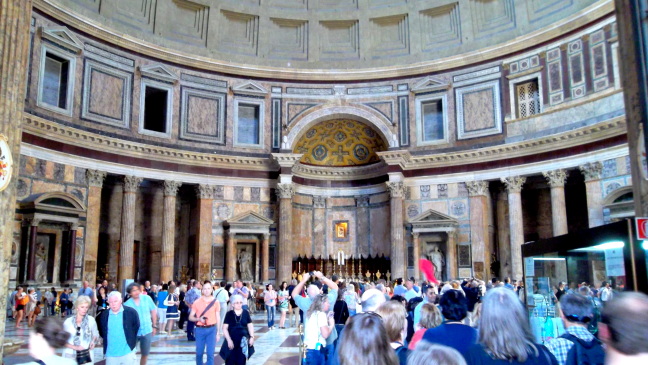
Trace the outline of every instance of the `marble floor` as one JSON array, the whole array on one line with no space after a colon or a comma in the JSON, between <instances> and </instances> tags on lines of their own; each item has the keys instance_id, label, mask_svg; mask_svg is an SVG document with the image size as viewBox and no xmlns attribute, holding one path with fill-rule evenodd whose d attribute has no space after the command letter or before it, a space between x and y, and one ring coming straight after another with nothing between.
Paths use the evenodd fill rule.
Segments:
<instances>
[{"instance_id":1,"label":"marble floor","mask_svg":"<svg viewBox=\"0 0 648 365\"><path fill-rule=\"evenodd\" d=\"M298 331L295 327L283 329L268 330L265 312L261 312L252 315L254 324L256 341L255 346L255 353L246 364L253 365L298 365L299 351L297 346L299 339ZM176 328L174 336L158 335L154 338L148 364L154 365L161 364L190 364L195 363L195 342L188 342L185 334ZM25 324L19 328L15 328L15 323L9 319L6 323L6 331L5 336L8 338L24 340L25 344L19 351L2 359L4 365L18 364L33 361L28 354L27 342L29 337L29 331ZM94 353L96 364L105 365L101 348L96 348ZM220 365L225 363L216 353L215 360L215 365ZM218 353L223 340L218 342L216 352Z\"/></svg>"}]
</instances>

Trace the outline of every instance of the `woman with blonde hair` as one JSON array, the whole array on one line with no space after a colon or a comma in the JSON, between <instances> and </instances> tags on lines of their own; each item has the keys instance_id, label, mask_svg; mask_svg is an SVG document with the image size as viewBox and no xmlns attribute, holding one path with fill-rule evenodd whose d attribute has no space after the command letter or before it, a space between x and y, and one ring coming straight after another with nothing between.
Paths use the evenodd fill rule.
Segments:
<instances>
[{"instance_id":1,"label":"woman with blonde hair","mask_svg":"<svg viewBox=\"0 0 648 365\"><path fill-rule=\"evenodd\" d=\"M427 329L434 328L438 326L443 322L443 318L440 311L436 305L429 303L421 304L421 317L419 322L417 326L419 327L416 331L411 340L408 347L410 350L414 350L418 342L422 339L424 334Z\"/></svg>"},{"instance_id":2,"label":"woman with blonde hair","mask_svg":"<svg viewBox=\"0 0 648 365\"><path fill-rule=\"evenodd\" d=\"M357 311L356 310L357 305L361 303L359 296L355 290L355 286L351 283L347 285L346 290L344 295L344 299L347 304L350 318L355 315Z\"/></svg>"},{"instance_id":3,"label":"woman with blonde hair","mask_svg":"<svg viewBox=\"0 0 648 365\"><path fill-rule=\"evenodd\" d=\"M525 308L513 291L504 287L500 287L490 290L482 300L481 316L478 333L478 343L472 346L464 356L469 364L523 364L558 365L556 359L545 346L534 343L534 337L531 331Z\"/></svg>"},{"instance_id":4,"label":"woman with blonde hair","mask_svg":"<svg viewBox=\"0 0 648 365\"><path fill-rule=\"evenodd\" d=\"M462 355L456 350L450 347L431 343L427 341L421 341L411 353L408 359L408 365L435 365L439 364L448 365L466 365L466 361Z\"/></svg>"},{"instance_id":5,"label":"woman with blonde hair","mask_svg":"<svg viewBox=\"0 0 648 365\"><path fill-rule=\"evenodd\" d=\"M339 341L339 350L338 352L340 365L373 365L377 364L386 365L398 365L399 361L394 350L390 346L390 340L385 329L381 316L374 312L365 312L349 318L344 330Z\"/></svg>"},{"instance_id":6,"label":"woman with blonde hair","mask_svg":"<svg viewBox=\"0 0 648 365\"><path fill-rule=\"evenodd\" d=\"M307 348L306 353L305 365L323 365L325 361L324 355L322 349L326 347L326 340L333 331L335 323L333 316L333 311L330 311L330 304L326 294L319 294L314 298L312 303L305 315L306 317L303 341Z\"/></svg>"},{"instance_id":7,"label":"woman with blonde hair","mask_svg":"<svg viewBox=\"0 0 648 365\"><path fill-rule=\"evenodd\" d=\"M376 311L377 314L381 316L386 333L390 342L390 345L398 358L400 365L406 365L409 353L409 349L404 344L407 332L407 313L405 308L399 301L391 300L380 305Z\"/></svg>"},{"instance_id":8,"label":"woman with blonde hair","mask_svg":"<svg viewBox=\"0 0 648 365\"><path fill-rule=\"evenodd\" d=\"M67 358L76 359L77 364L94 363L94 356L93 351L97 340L99 336L97 325L95 319L87 313L91 305L91 299L87 296L80 296L75 300L76 315L68 317L63 324L64 329L70 336L63 352L63 357Z\"/></svg>"}]
</instances>

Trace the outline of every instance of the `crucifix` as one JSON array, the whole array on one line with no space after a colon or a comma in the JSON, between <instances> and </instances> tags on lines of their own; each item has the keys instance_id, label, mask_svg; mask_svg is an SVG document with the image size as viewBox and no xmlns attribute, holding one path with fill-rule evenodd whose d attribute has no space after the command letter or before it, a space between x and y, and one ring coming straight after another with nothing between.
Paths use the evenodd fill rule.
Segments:
<instances>
[{"instance_id":1,"label":"crucifix","mask_svg":"<svg viewBox=\"0 0 648 365\"><path fill-rule=\"evenodd\" d=\"M342 146L338 146L338 150L334 152L332 152L332 155L336 156L338 160L338 162L342 162L344 160L344 156L349 155L349 152L345 151L342 150Z\"/></svg>"}]
</instances>

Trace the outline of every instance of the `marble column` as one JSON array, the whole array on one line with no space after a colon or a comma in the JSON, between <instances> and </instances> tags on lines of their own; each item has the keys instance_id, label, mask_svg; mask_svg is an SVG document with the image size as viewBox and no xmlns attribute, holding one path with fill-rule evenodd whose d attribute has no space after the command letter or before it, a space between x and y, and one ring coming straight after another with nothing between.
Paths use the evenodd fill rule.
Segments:
<instances>
[{"instance_id":1,"label":"marble column","mask_svg":"<svg viewBox=\"0 0 648 365\"><path fill-rule=\"evenodd\" d=\"M86 179L88 183L88 200L86 222L84 260L83 264L84 280L86 280L91 284L96 283L97 265L97 261L99 238L101 215L101 198L103 182L107 174L103 171L95 170L86 170Z\"/></svg>"},{"instance_id":2,"label":"marble column","mask_svg":"<svg viewBox=\"0 0 648 365\"><path fill-rule=\"evenodd\" d=\"M391 274L392 280L399 278L405 278L407 265L406 258L406 249L404 237L403 218L403 204L404 184L401 182L387 182L387 186L391 199L390 197L391 243Z\"/></svg>"},{"instance_id":3,"label":"marble column","mask_svg":"<svg viewBox=\"0 0 648 365\"><path fill-rule=\"evenodd\" d=\"M564 186L568 175L566 171L562 169L544 172L543 175L547 180L550 186L551 196L551 206L552 220L553 236L560 236L568 233L567 216L566 212L565 191Z\"/></svg>"},{"instance_id":4,"label":"marble column","mask_svg":"<svg viewBox=\"0 0 648 365\"><path fill-rule=\"evenodd\" d=\"M369 196L355 196L356 204L356 211L357 233L356 237L357 255L361 255L367 258L370 254L369 233L370 233L369 218Z\"/></svg>"},{"instance_id":5,"label":"marble column","mask_svg":"<svg viewBox=\"0 0 648 365\"><path fill-rule=\"evenodd\" d=\"M277 185L277 191L280 199L279 238L277 246L277 252L278 262L276 266L276 282L286 281L290 279L293 254L292 245L292 197L294 194L293 185L290 183L281 183Z\"/></svg>"},{"instance_id":6,"label":"marble column","mask_svg":"<svg viewBox=\"0 0 648 365\"><path fill-rule=\"evenodd\" d=\"M414 264L413 262L414 271L413 275L416 280L420 280L421 275L420 274L420 266L419 261L421 257L420 248L420 235L417 231L412 233L413 238L412 242L413 248L413 252Z\"/></svg>"},{"instance_id":7,"label":"marble column","mask_svg":"<svg viewBox=\"0 0 648 365\"><path fill-rule=\"evenodd\" d=\"M211 263L213 239L212 231L213 219L213 203L215 187L211 185L200 184L196 187L196 191L198 200L197 204L199 224L198 225L196 246L194 262L194 274L198 280L210 280Z\"/></svg>"},{"instance_id":8,"label":"marble column","mask_svg":"<svg viewBox=\"0 0 648 365\"><path fill-rule=\"evenodd\" d=\"M491 237L489 233L489 224L491 220L492 211L489 196L489 185L487 181L469 181L465 183L470 197L470 219L471 241L471 250L473 265L473 275L482 280L487 280L489 275L491 259L490 254L492 250L492 246ZM482 266L479 269L475 263L480 262Z\"/></svg>"},{"instance_id":9,"label":"marble column","mask_svg":"<svg viewBox=\"0 0 648 365\"><path fill-rule=\"evenodd\" d=\"M135 279L134 264L134 240L135 218L135 207L138 189L140 184L144 178L133 176L124 176L123 184L122 218L120 240L119 271L118 277L119 279L118 285L121 285L122 281L126 279Z\"/></svg>"},{"instance_id":10,"label":"marble column","mask_svg":"<svg viewBox=\"0 0 648 365\"><path fill-rule=\"evenodd\" d=\"M457 251L458 231L455 230L447 232L448 236L446 258L446 267L447 279L454 279L458 278L457 259Z\"/></svg>"},{"instance_id":11,"label":"marble column","mask_svg":"<svg viewBox=\"0 0 648 365\"><path fill-rule=\"evenodd\" d=\"M521 196L522 185L526 182L526 177L515 176L500 179L505 184L508 191L509 213L510 240L511 254L511 278L514 280L523 280L523 271L521 249L522 244L524 244L523 216Z\"/></svg>"},{"instance_id":12,"label":"marble column","mask_svg":"<svg viewBox=\"0 0 648 365\"><path fill-rule=\"evenodd\" d=\"M236 232L230 231L228 233L225 250L226 259L225 266L225 277L226 281L230 282L240 278L236 277L237 257L237 252L235 236Z\"/></svg>"},{"instance_id":13,"label":"marble column","mask_svg":"<svg viewBox=\"0 0 648 365\"><path fill-rule=\"evenodd\" d=\"M269 250L270 234L266 232L263 236L263 240L261 248L261 259L262 263L261 280L263 283L267 283L269 279Z\"/></svg>"},{"instance_id":14,"label":"marble column","mask_svg":"<svg viewBox=\"0 0 648 365\"><path fill-rule=\"evenodd\" d=\"M68 255L66 275L66 281L69 285L74 283L74 274L76 255L76 242L77 236L78 224L71 224L70 227L68 241Z\"/></svg>"},{"instance_id":15,"label":"marble column","mask_svg":"<svg viewBox=\"0 0 648 365\"><path fill-rule=\"evenodd\" d=\"M40 223L40 219L32 219L29 226L28 250L27 265L27 270L26 281L29 283L35 283L36 275L36 256L37 238L38 226Z\"/></svg>"},{"instance_id":16,"label":"marble column","mask_svg":"<svg viewBox=\"0 0 648 365\"><path fill-rule=\"evenodd\" d=\"M163 213L162 242L160 278L162 282L167 282L173 279L175 249L176 198L178 189L183 184L180 182L166 180L163 184L164 190Z\"/></svg>"},{"instance_id":17,"label":"marble column","mask_svg":"<svg viewBox=\"0 0 648 365\"><path fill-rule=\"evenodd\" d=\"M511 256L510 245L510 236L509 234L510 230L508 208L508 195L505 189L501 189L498 194L498 197L496 205L497 213L497 226L498 228L497 233L498 251L500 266L500 272L496 274L500 275L500 279L512 275L511 270L511 265L510 260Z\"/></svg>"},{"instance_id":18,"label":"marble column","mask_svg":"<svg viewBox=\"0 0 648 365\"><path fill-rule=\"evenodd\" d=\"M27 71L29 64L30 22L32 14L32 0L2 0L0 4L0 76L0 130L0 134L5 135L14 163L12 167L12 179L6 189L0 193L0 211L9 213L0 215L0 272L6 274L0 276L0 307L5 308L6 301L9 293L9 275L14 228L14 215L16 200L16 179L20 162L20 145L22 133L21 125L24 106ZM2 310L0 314L0 339L4 337L6 311ZM0 359L3 354L3 349L0 345Z\"/></svg>"},{"instance_id":19,"label":"marble column","mask_svg":"<svg viewBox=\"0 0 648 365\"><path fill-rule=\"evenodd\" d=\"M327 224L326 217L326 196L313 196L313 239L312 244L314 248L314 256L317 257L320 255L325 258L327 251L325 233ZM311 255L307 252L307 256Z\"/></svg>"},{"instance_id":20,"label":"marble column","mask_svg":"<svg viewBox=\"0 0 648 365\"><path fill-rule=\"evenodd\" d=\"M585 182L587 206L589 226L590 228L600 226L604 224L602 199L603 201L603 193L600 181L603 167L602 163L597 161L592 163L587 163L579 167L585 178Z\"/></svg>"}]
</instances>

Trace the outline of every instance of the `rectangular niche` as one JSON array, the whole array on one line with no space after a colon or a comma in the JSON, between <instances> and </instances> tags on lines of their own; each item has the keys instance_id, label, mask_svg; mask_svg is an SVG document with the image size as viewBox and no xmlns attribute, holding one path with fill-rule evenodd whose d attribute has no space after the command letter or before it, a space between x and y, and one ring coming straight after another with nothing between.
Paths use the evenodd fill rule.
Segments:
<instances>
[{"instance_id":1,"label":"rectangular niche","mask_svg":"<svg viewBox=\"0 0 648 365\"><path fill-rule=\"evenodd\" d=\"M502 126L500 100L500 88L499 79L487 82L455 89L457 116L458 139L466 139L502 133Z\"/></svg>"},{"instance_id":2,"label":"rectangular niche","mask_svg":"<svg viewBox=\"0 0 648 365\"><path fill-rule=\"evenodd\" d=\"M470 1L474 34L476 39L486 38L508 30L516 28L515 5L515 0L476 0Z\"/></svg>"},{"instance_id":3,"label":"rectangular niche","mask_svg":"<svg viewBox=\"0 0 648 365\"><path fill-rule=\"evenodd\" d=\"M181 121L180 138L190 140L212 143L223 144L225 141L225 131L224 126L225 120L226 98L226 94L186 88L182 88L181 93Z\"/></svg>"},{"instance_id":4,"label":"rectangular niche","mask_svg":"<svg viewBox=\"0 0 648 365\"><path fill-rule=\"evenodd\" d=\"M446 94L438 94L436 95L428 95L416 99L416 108L417 146L431 145L448 142L447 102L447 98Z\"/></svg>"},{"instance_id":5,"label":"rectangular niche","mask_svg":"<svg viewBox=\"0 0 648 365\"><path fill-rule=\"evenodd\" d=\"M263 148L264 142L264 100L242 99L236 99L234 102L234 146L258 148Z\"/></svg>"},{"instance_id":6,"label":"rectangular niche","mask_svg":"<svg viewBox=\"0 0 648 365\"><path fill-rule=\"evenodd\" d=\"M423 52L427 52L446 47L461 44L461 23L459 13L459 4L457 2L430 9L420 11L419 16L421 42L421 48Z\"/></svg>"},{"instance_id":7,"label":"rectangular niche","mask_svg":"<svg viewBox=\"0 0 648 365\"><path fill-rule=\"evenodd\" d=\"M320 37L320 59L325 60L344 60L359 59L360 54L359 35L359 24L358 20L337 20L333 21L321 21L320 24L321 29L319 33Z\"/></svg>"},{"instance_id":8,"label":"rectangular niche","mask_svg":"<svg viewBox=\"0 0 648 365\"><path fill-rule=\"evenodd\" d=\"M86 59L85 63L83 84L84 82L81 116L82 118L115 126L127 128L130 124L131 96L133 74L132 73L110 67L94 61Z\"/></svg>"},{"instance_id":9,"label":"rectangular niche","mask_svg":"<svg viewBox=\"0 0 648 365\"><path fill-rule=\"evenodd\" d=\"M171 85L147 79L142 79L141 83L140 94L139 133L156 137L169 138L171 134L173 95L173 86Z\"/></svg>"},{"instance_id":10,"label":"rectangular niche","mask_svg":"<svg viewBox=\"0 0 648 365\"><path fill-rule=\"evenodd\" d=\"M184 44L202 47L206 47L207 43L208 27L210 14L210 10L209 6L187 0L172 0L168 6L173 8L168 10L172 18L156 24L155 31L167 38Z\"/></svg>"},{"instance_id":11,"label":"rectangular niche","mask_svg":"<svg viewBox=\"0 0 648 365\"><path fill-rule=\"evenodd\" d=\"M157 4L157 0L122 1L116 0L105 0L101 2L100 13L104 17L136 29L150 33L154 32Z\"/></svg>"},{"instance_id":12,"label":"rectangular niche","mask_svg":"<svg viewBox=\"0 0 648 365\"><path fill-rule=\"evenodd\" d=\"M270 58L278 59L299 60L308 60L308 21L304 20L283 19L275 18L270 18L272 25L272 36L270 37L269 54Z\"/></svg>"},{"instance_id":13,"label":"rectangular niche","mask_svg":"<svg viewBox=\"0 0 648 365\"><path fill-rule=\"evenodd\" d=\"M350 234L349 236L350 225L348 220L334 220L333 223L333 229L332 236L334 242L345 242L349 241Z\"/></svg>"}]
</instances>

